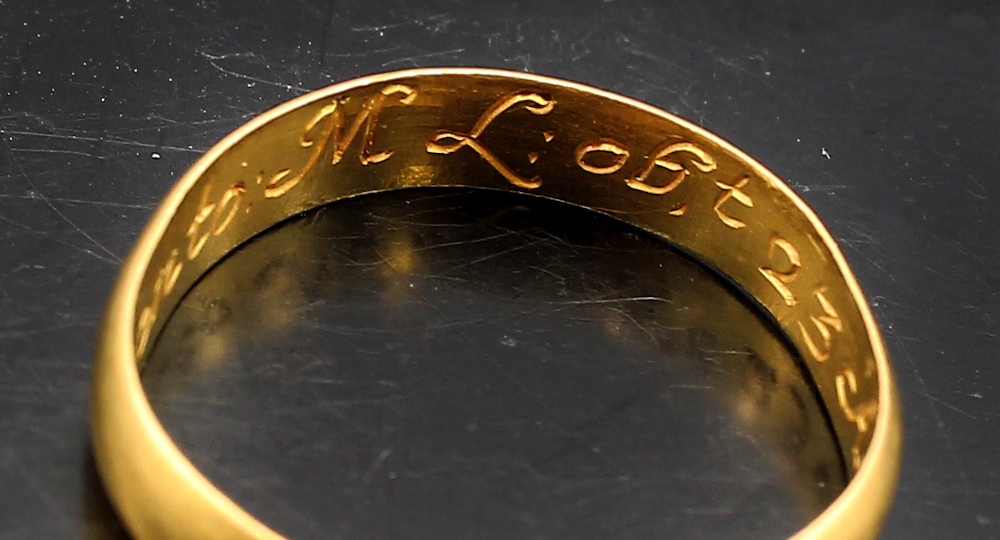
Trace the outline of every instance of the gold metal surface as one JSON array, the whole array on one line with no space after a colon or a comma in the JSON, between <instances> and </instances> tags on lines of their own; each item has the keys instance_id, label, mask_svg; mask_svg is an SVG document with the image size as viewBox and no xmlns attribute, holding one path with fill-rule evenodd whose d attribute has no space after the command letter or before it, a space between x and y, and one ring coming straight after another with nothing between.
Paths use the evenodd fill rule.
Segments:
<instances>
[{"instance_id":1,"label":"gold metal surface","mask_svg":"<svg viewBox=\"0 0 1000 540\"><path fill-rule=\"evenodd\" d=\"M108 306L99 342L94 379L93 432L98 463L108 492L131 532L139 539L169 538L270 539L283 538L237 506L198 472L168 437L151 410L139 380L139 366L172 310L192 284L225 254L266 228L309 208L361 194L411 187L460 186L511 190L564 201L605 213L669 240L732 278L772 314L802 354L828 411L852 479L847 488L821 515L795 535L795 539L874 538L890 505L900 461L901 425L898 399L883 342L865 299L841 252L818 218L784 183L745 154L705 130L647 105L577 84L536 76L481 69L423 69L366 77L310 93L265 113L221 141L189 170L158 209L123 268Z\"/></svg>"}]
</instances>

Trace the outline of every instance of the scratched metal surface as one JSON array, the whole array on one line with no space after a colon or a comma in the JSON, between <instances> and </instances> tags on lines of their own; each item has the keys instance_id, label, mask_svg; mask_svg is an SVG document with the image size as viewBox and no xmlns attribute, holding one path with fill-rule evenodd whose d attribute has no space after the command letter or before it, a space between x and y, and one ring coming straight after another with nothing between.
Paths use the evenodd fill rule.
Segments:
<instances>
[{"instance_id":1,"label":"scratched metal surface","mask_svg":"<svg viewBox=\"0 0 1000 540\"><path fill-rule=\"evenodd\" d=\"M86 410L90 356L102 304L118 265L156 203L186 166L224 134L270 106L331 82L379 71L418 66L470 65L524 70L576 80L641 99L701 124L743 148L792 184L826 221L853 265L885 331L903 394L907 451L898 499L883 538L1000 538L1000 369L996 365L998 297L995 201L1000 197L996 143L1000 138L1000 10L989 2L901 2L875 7L862 3L592 1L475 5L471 2L295 2L275 6L263 1L129 2L3 0L0 4L0 460L0 538L121 538L121 531L100 495L87 449Z\"/></svg>"}]
</instances>

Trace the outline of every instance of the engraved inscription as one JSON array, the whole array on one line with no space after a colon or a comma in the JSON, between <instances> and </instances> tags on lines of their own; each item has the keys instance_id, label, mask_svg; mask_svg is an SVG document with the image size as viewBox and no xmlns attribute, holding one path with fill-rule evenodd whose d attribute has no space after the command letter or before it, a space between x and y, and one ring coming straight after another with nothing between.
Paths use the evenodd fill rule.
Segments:
<instances>
[{"instance_id":1,"label":"engraved inscription","mask_svg":"<svg viewBox=\"0 0 1000 540\"><path fill-rule=\"evenodd\" d=\"M188 240L188 245L186 253L188 260L193 260L198 256L211 236L218 236L224 232L237 214L244 198L246 187L243 182L238 182L226 190L218 201L210 203L206 203L208 185L202 193L202 205L192 221L186 233ZM204 226L211 217L208 227Z\"/></svg>"},{"instance_id":2,"label":"engraved inscription","mask_svg":"<svg viewBox=\"0 0 1000 540\"><path fill-rule=\"evenodd\" d=\"M332 165L339 163L358 134L362 132L362 142L358 157L362 165L384 162L392 156L394 150L375 151L375 133L379 115L388 99L394 97L403 105L411 104L418 94L416 88L402 84L388 84L367 99L348 127L341 100L322 107L303 127L298 141L300 148L312 148L306 163L293 174L291 167L282 169L270 177L264 185L263 194L265 198L272 199L280 197L292 190L329 150ZM185 232L186 245L181 248L186 259L191 262L200 256L212 237L221 235L229 228L244 207L249 212L251 204L244 205L247 189L245 182L235 182L214 201L208 201L209 186L204 187L199 205ZM167 261L158 272L150 302L140 311L136 325L135 353L137 358L144 354L164 300L173 291L183 267L180 249L173 249ZM264 182L265 174L262 170L255 179L258 185Z\"/></svg>"},{"instance_id":3,"label":"engraved inscription","mask_svg":"<svg viewBox=\"0 0 1000 540\"><path fill-rule=\"evenodd\" d=\"M856 373L849 368L845 368L842 372L836 376L835 382L839 404L847 420L855 424L860 434L866 431L870 428L870 420L875 417L877 409L877 402L870 400L858 405L852 405L851 397L858 394L858 383Z\"/></svg>"},{"instance_id":4,"label":"engraved inscription","mask_svg":"<svg viewBox=\"0 0 1000 540\"><path fill-rule=\"evenodd\" d=\"M835 377L835 383L839 405L847 420L855 424L858 431L858 437L851 449L852 463L855 469L859 468L864 455L863 449L867 446L864 435L870 431L872 426L871 421L877 416L877 401L869 400L859 404L852 404L852 397L858 394L858 383L856 373L849 368L845 368Z\"/></svg>"},{"instance_id":5,"label":"engraved inscription","mask_svg":"<svg viewBox=\"0 0 1000 540\"><path fill-rule=\"evenodd\" d=\"M687 161L698 170L704 173L713 171L718 167L713 157L699 146L689 142L663 143L655 150L644 166L633 175L625 180L626 184L633 189L656 195L662 195L670 192L677 188L691 172L689 166L678 160L678 154L687 154L691 157ZM655 185L649 181L652 174L657 166L671 172L663 185Z\"/></svg>"},{"instance_id":6,"label":"engraved inscription","mask_svg":"<svg viewBox=\"0 0 1000 540\"><path fill-rule=\"evenodd\" d=\"M825 288L819 285L814 291L814 295L822 308L824 313L817 315L810 315L810 319L820 336L820 344L815 343L806 326L800 320L798 324L799 330L808 350L817 361L821 363L829 359L833 338L833 332L843 332L843 326L842 319L831 303L824 294Z\"/></svg>"},{"instance_id":7,"label":"engraved inscription","mask_svg":"<svg viewBox=\"0 0 1000 540\"><path fill-rule=\"evenodd\" d=\"M700 147L690 142L665 142L656 148L643 166L624 181L632 189L655 195L664 195L676 189L692 172L692 167L706 174L717 169L717 165L713 157ZM626 164L630 156L627 146L613 138L601 138L581 143L575 150L575 163L581 169L592 174L607 175L620 171ZM724 191L715 200L714 209L719 218L727 225L736 229L744 227L745 223L721 211L721 205L732 198L749 207L753 207L753 200L742 190L750 180L746 175L731 185L719 181L715 184ZM650 178L657 166L671 172L662 186L651 182ZM677 202L667 214L673 216L684 216L688 207L686 202ZM679 161L680 155L688 154L687 160Z\"/></svg>"},{"instance_id":8,"label":"engraved inscription","mask_svg":"<svg viewBox=\"0 0 1000 540\"><path fill-rule=\"evenodd\" d=\"M158 316L160 305L164 299L173 291L183 267L183 262L179 260L179 250L175 248L157 274L157 279L153 288L151 302L140 312L136 332L136 357L141 356L148 345L153 326Z\"/></svg>"},{"instance_id":9,"label":"engraved inscription","mask_svg":"<svg viewBox=\"0 0 1000 540\"><path fill-rule=\"evenodd\" d=\"M744 176L732 184L727 184L723 182L714 182L722 191L717 197L714 202L713 208L720 220L726 225L734 229L740 229L746 226L745 222L727 214L721 210L721 206L731 198L737 201L741 204L749 208L753 208L753 199L742 190L749 182L749 176Z\"/></svg>"},{"instance_id":10,"label":"engraved inscription","mask_svg":"<svg viewBox=\"0 0 1000 540\"><path fill-rule=\"evenodd\" d=\"M630 155L629 151L622 143L610 138L604 138L593 141L585 142L578 146L575 152L576 164L582 169L590 173L603 175L615 173L624 166ZM586 159L593 154L606 154L611 156L609 165L597 165Z\"/></svg>"},{"instance_id":11,"label":"engraved inscription","mask_svg":"<svg viewBox=\"0 0 1000 540\"><path fill-rule=\"evenodd\" d=\"M456 131L440 130L433 134L426 144L427 152L437 154L451 154L467 146L476 152L513 185L527 189L534 189L540 187L542 182L538 176L526 178L518 174L481 143L478 138L495 119L503 113L521 105L534 115L546 115L554 109L555 101L548 95L528 90L514 91L501 98L488 108L479 118L469 133L465 134ZM546 142L551 141L554 136L553 132L544 132Z\"/></svg>"},{"instance_id":12,"label":"engraved inscription","mask_svg":"<svg viewBox=\"0 0 1000 540\"><path fill-rule=\"evenodd\" d=\"M770 239L768 251L768 258L773 260L775 248L782 251L789 262L790 268L784 271L779 271L769 267L759 267L759 271L781 296L787 306L792 307L798 305L798 300L788 286L796 279L802 266L800 256L796 248L786 239L777 233L773 233Z\"/></svg>"},{"instance_id":13,"label":"engraved inscription","mask_svg":"<svg viewBox=\"0 0 1000 540\"><path fill-rule=\"evenodd\" d=\"M345 131L346 121L342 103L337 101L322 107L304 127L298 144L303 148L312 148L312 152L304 165L295 172L290 168L280 170L271 177L265 186L264 196L268 198L277 198L283 196L300 183L307 173L316 165L330 146L332 146L331 164L335 165L340 162L349 147L364 125L361 148L359 152L359 160L362 165L379 163L391 157L394 150L374 151L374 140L378 117L388 97L397 95L401 104L411 104L417 95L417 90L413 87L401 84L392 84L383 88L368 99L354 118L353 122Z\"/></svg>"}]
</instances>

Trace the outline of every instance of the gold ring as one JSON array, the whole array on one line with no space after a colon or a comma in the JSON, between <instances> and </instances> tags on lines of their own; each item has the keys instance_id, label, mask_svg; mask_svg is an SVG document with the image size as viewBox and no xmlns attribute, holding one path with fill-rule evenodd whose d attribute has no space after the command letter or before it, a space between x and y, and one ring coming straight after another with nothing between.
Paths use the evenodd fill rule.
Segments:
<instances>
[{"instance_id":1,"label":"gold ring","mask_svg":"<svg viewBox=\"0 0 1000 540\"><path fill-rule=\"evenodd\" d=\"M187 290L223 256L258 233L305 210L352 196L409 187L458 186L511 190L559 200L607 214L670 241L734 280L768 311L801 352L828 416L851 481L837 499L792 539L874 539L891 504L900 465L902 427L898 395L880 332L857 282L830 233L799 197L770 171L728 143L701 128L643 103L579 84L538 76L494 70L449 68L409 70L355 79L301 96L259 116L216 144L180 179L149 222L122 269L108 304L98 342L94 374L92 424L95 454L105 486L129 530L138 540L208 538L280 540L284 538L246 512L208 481L177 448L154 415L139 379L142 362L167 318Z\"/></svg>"}]
</instances>

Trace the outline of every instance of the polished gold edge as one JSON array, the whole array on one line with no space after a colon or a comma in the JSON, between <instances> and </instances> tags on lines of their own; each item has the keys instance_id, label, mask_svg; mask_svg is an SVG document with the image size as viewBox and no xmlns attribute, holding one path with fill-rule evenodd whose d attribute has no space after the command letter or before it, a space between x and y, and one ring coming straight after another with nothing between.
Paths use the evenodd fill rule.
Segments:
<instances>
[{"instance_id":1,"label":"polished gold edge","mask_svg":"<svg viewBox=\"0 0 1000 540\"><path fill-rule=\"evenodd\" d=\"M889 507L899 465L901 425L898 397L881 335L860 288L836 243L817 217L793 191L760 164L731 145L699 127L640 102L575 83L500 70L445 68L412 70L376 75L343 83L300 96L261 115L223 139L194 164L171 191L152 218L122 270L106 312L95 371L94 428L95 450L103 477L120 513L137 538L189 538L194 537L279 539L283 538L249 515L211 484L183 455L158 422L143 392L136 365L134 331L140 288L156 249L183 202L210 167L241 141L289 113L331 97L388 82L439 75L495 78L574 91L621 103L691 131L737 158L797 207L830 254L853 299L862 320L878 377L878 401L872 437L865 455L846 490L828 509L795 535L794 539L874 538ZM159 510L168 516L190 515L184 523L165 524L156 514ZM151 486L134 481L136 477L160 479L157 492L150 492ZM134 431L127 441L117 440L126 425ZM144 457L140 459L123 459L124 453Z\"/></svg>"}]
</instances>

